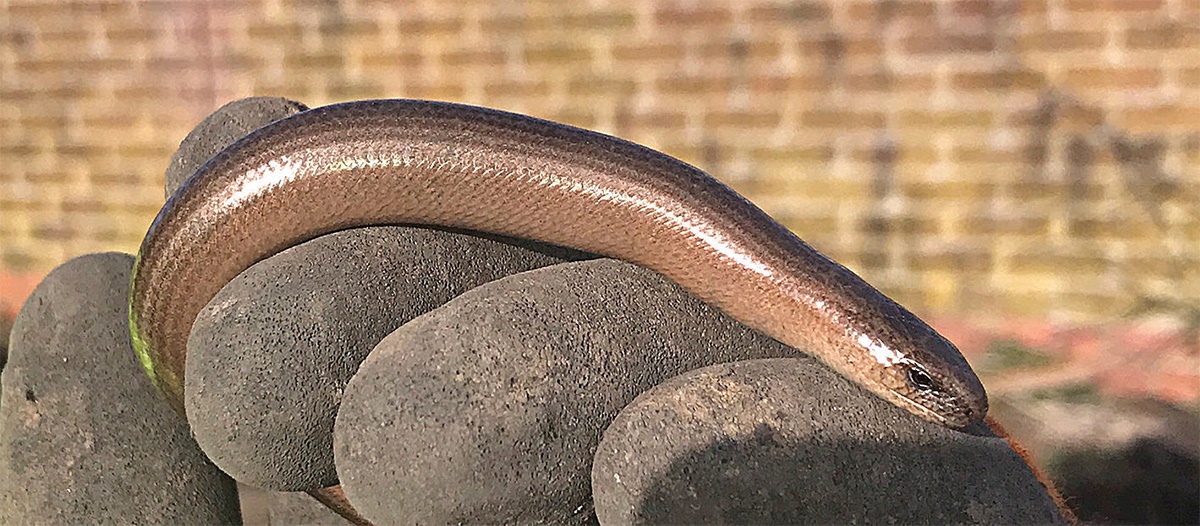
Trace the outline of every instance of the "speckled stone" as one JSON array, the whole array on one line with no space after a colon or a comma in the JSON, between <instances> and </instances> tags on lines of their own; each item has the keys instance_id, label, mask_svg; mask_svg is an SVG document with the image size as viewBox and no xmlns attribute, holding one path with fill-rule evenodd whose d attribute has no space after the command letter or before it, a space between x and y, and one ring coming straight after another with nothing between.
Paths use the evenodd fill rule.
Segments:
<instances>
[{"instance_id":1,"label":"speckled stone","mask_svg":"<svg viewBox=\"0 0 1200 526\"><path fill-rule=\"evenodd\" d=\"M189 338L186 365L185 406L196 439L214 462L241 482L276 491L303 491L338 483L333 461L332 430L343 387L370 350L393 329L480 284L514 273L551 264L580 254L542 245L428 229L397 227L369 227L333 233L291 248L249 268L224 287L198 316Z\"/></svg>"},{"instance_id":2,"label":"speckled stone","mask_svg":"<svg viewBox=\"0 0 1200 526\"><path fill-rule=\"evenodd\" d=\"M10 361L3 373L2 406L0 413L0 524L86 524L107 523L206 524L241 523L235 483L207 460L190 436L186 422L163 400L140 367L130 344L127 304L132 256L107 252L75 258L50 273L28 299L13 325Z\"/></svg>"},{"instance_id":3,"label":"speckled stone","mask_svg":"<svg viewBox=\"0 0 1200 526\"><path fill-rule=\"evenodd\" d=\"M209 115L188 134L172 157L165 173L165 195L169 198L177 188L210 158L224 148L249 133L269 123L308 109L304 104L286 99L270 97L251 97L230 102Z\"/></svg>"},{"instance_id":4,"label":"speckled stone","mask_svg":"<svg viewBox=\"0 0 1200 526\"><path fill-rule=\"evenodd\" d=\"M639 393L676 374L714 363L748 358L795 355L795 351L736 322L655 273L627 263L606 259L558 265L516 275L473 289L440 308L410 322L385 338L374 350L347 387L335 429L335 457L344 490L360 512L378 523L592 523L590 472L593 453L608 422Z\"/></svg>"},{"instance_id":5,"label":"speckled stone","mask_svg":"<svg viewBox=\"0 0 1200 526\"><path fill-rule=\"evenodd\" d=\"M1006 441L980 426L969 435L911 417L878 398L854 394L862 390L830 370L803 359L764 359L714 365L673 378L643 394L622 411L605 432L592 469L595 510L603 524L840 524L863 523L910 524L1047 524L1064 522L1045 490Z\"/></svg>"},{"instance_id":6,"label":"speckled stone","mask_svg":"<svg viewBox=\"0 0 1200 526\"><path fill-rule=\"evenodd\" d=\"M335 233L294 248L254 266L230 284L198 318L188 347L186 405L197 440L220 466L243 482L281 491L305 490L336 483L331 451L333 418L342 387L367 351L398 324L440 304L465 289L497 277L559 261L561 257L582 257L576 253L527 243L511 243L501 237L481 238L450 232L394 227L378 227ZM166 173L166 191L168 196L207 159L242 136L266 124L306 109L305 105L285 99L258 97L230 102L206 118L183 140Z\"/></svg>"}]
</instances>

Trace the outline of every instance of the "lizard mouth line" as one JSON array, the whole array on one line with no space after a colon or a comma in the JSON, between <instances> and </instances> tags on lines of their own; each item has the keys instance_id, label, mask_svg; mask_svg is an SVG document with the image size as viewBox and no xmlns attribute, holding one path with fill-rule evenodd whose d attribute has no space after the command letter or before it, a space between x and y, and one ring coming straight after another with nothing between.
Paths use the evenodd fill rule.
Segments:
<instances>
[{"instance_id":1,"label":"lizard mouth line","mask_svg":"<svg viewBox=\"0 0 1200 526\"><path fill-rule=\"evenodd\" d=\"M932 420L943 424L947 424L947 419L943 416L935 412L916 402L910 398L894 390L890 390L891 393L907 404L910 410L914 410L919 413Z\"/></svg>"}]
</instances>

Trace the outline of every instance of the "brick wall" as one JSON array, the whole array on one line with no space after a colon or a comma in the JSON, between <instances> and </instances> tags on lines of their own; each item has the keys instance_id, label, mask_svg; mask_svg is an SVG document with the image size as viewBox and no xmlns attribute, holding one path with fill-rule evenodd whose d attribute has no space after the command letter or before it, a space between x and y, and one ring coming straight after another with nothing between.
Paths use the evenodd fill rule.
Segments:
<instances>
[{"instance_id":1,"label":"brick wall","mask_svg":"<svg viewBox=\"0 0 1200 526\"><path fill-rule=\"evenodd\" d=\"M847 264L918 313L1034 317L1082 321L1106 320L1138 307L1196 312L1200 283L1200 0L865 1L384 1L303 2L291 0L158 2L0 0L0 277L0 283L27 283L74 255L103 250L133 251L162 201L162 173L175 146L193 125L223 102L250 95L282 95L313 105L360 98L401 97L444 99L503 108L605 131L657 148L700 166L735 187L820 249ZM0 286L0 307L23 294Z\"/></svg>"}]
</instances>

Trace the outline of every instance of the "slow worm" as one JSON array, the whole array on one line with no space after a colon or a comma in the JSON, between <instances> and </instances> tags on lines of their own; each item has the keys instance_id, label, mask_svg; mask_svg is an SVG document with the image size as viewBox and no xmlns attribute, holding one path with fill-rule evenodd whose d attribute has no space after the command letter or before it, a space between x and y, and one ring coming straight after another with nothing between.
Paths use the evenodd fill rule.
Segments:
<instances>
[{"instance_id":1,"label":"slow worm","mask_svg":"<svg viewBox=\"0 0 1200 526\"><path fill-rule=\"evenodd\" d=\"M313 109L272 123L231 145L205 164L163 207L144 239L135 265L130 302L131 335L142 365L171 402L182 412L186 340L197 313L227 282L254 263L297 243L343 228L376 224L440 225L532 239L611 256L653 269L745 324L817 357L835 370L883 398L923 418L958 429L984 419L988 402L982 385L956 347L921 320L841 265L816 251L740 195L697 168L653 150L610 136L517 114L457 104L404 100L379 100L339 104Z\"/></svg>"}]
</instances>

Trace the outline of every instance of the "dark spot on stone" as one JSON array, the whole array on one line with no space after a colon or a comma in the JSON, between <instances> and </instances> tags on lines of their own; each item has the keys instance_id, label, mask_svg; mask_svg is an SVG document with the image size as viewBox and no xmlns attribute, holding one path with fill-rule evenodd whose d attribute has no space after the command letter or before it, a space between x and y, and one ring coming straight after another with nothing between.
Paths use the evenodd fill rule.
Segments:
<instances>
[{"instance_id":1,"label":"dark spot on stone","mask_svg":"<svg viewBox=\"0 0 1200 526\"><path fill-rule=\"evenodd\" d=\"M756 444L765 445L773 442L774 429L768 423L759 423L754 430L754 440Z\"/></svg>"}]
</instances>

